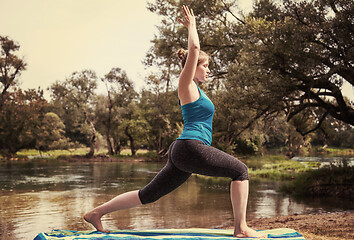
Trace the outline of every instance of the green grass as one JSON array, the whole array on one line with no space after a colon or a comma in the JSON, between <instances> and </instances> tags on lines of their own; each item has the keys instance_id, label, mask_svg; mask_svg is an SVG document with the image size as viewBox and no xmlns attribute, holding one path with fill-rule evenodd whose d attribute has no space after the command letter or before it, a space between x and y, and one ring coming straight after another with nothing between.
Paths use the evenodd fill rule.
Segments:
<instances>
[{"instance_id":1,"label":"green grass","mask_svg":"<svg viewBox=\"0 0 354 240\"><path fill-rule=\"evenodd\" d=\"M297 174L306 171L309 167L301 163L294 160L288 160L285 156L281 155L266 155L264 156L252 156L242 160L245 162L249 169L249 176L253 178L265 178L275 180L286 180L294 178Z\"/></svg>"},{"instance_id":2,"label":"green grass","mask_svg":"<svg viewBox=\"0 0 354 240\"><path fill-rule=\"evenodd\" d=\"M42 157L41 156L39 151L35 149L24 149L18 152L17 152L16 156L20 158L27 157L42 158L50 159L64 156L82 155L86 155L89 151L89 148L75 148L77 149L63 150L52 150L44 152L42 152ZM95 152L95 155L104 153L107 151L103 150L99 150L101 151Z\"/></svg>"},{"instance_id":3,"label":"green grass","mask_svg":"<svg viewBox=\"0 0 354 240\"><path fill-rule=\"evenodd\" d=\"M34 149L24 149L18 152L16 155L9 159L5 159L0 154L0 161L14 161L30 159L56 159L60 158L62 159L66 157L75 156L85 156L89 152L89 148L76 148L78 149L62 150L51 150L46 152L42 152L42 157L38 150ZM153 159L157 158L157 152L153 151L142 149L137 150L136 155L132 157L130 149L125 149L120 152L120 155L116 155L111 157L122 159L139 158ZM103 154L107 154L107 149L103 149L95 152L95 155Z\"/></svg>"},{"instance_id":4,"label":"green grass","mask_svg":"<svg viewBox=\"0 0 354 240\"><path fill-rule=\"evenodd\" d=\"M113 157L126 159L135 158L140 158L153 159L157 159L158 157L158 155L156 151L151 151L144 149L138 149L136 153L134 157L133 155L132 157L131 152L129 149L126 149L122 150L119 156L115 156Z\"/></svg>"},{"instance_id":5,"label":"green grass","mask_svg":"<svg viewBox=\"0 0 354 240\"><path fill-rule=\"evenodd\" d=\"M89 152L89 148L76 148L78 149L64 150L51 150L46 152L42 152L43 157L44 156L51 156L78 155L84 155L88 153ZM37 150L33 149L24 149L26 150L22 150L17 153L17 156L39 156L40 154L41 153ZM129 149L125 149L121 151L120 155L125 156L131 156L131 152ZM102 154L106 154L107 150L105 149L101 149L103 150L95 151L95 155ZM144 150L139 150L138 149L137 154L144 154L148 152L148 150Z\"/></svg>"},{"instance_id":6,"label":"green grass","mask_svg":"<svg viewBox=\"0 0 354 240\"><path fill-rule=\"evenodd\" d=\"M308 170L308 167L305 165L293 160L283 160L281 161L277 161L273 163L266 163L260 168L255 169L251 168L249 168L249 173L250 177L258 177L270 179L275 180L286 180L295 178L297 174L304 172Z\"/></svg>"}]
</instances>

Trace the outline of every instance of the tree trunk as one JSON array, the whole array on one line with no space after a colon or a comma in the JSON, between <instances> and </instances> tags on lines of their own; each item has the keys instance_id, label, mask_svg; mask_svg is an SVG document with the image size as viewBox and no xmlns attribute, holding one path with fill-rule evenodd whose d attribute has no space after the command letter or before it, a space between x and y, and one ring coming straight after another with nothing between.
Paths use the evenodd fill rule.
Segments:
<instances>
[{"instance_id":1,"label":"tree trunk","mask_svg":"<svg viewBox=\"0 0 354 240\"><path fill-rule=\"evenodd\" d=\"M108 98L109 102L108 111L108 118L106 126L106 137L108 152L109 155L113 155L114 154L110 138L111 126L112 113L113 103L111 98L110 91L108 91Z\"/></svg>"},{"instance_id":2,"label":"tree trunk","mask_svg":"<svg viewBox=\"0 0 354 240\"><path fill-rule=\"evenodd\" d=\"M135 139L131 138L130 137L131 149L132 156L135 156L136 152L134 141L134 140Z\"/></svg>"},{"instance_id":3,"label":"tree trunk","mask_svg":"<svg viewBox=\"0 0 354 240\"><path fill-rule=\"evenodd\" d=\"M132 156L135 156L136 151L134 143L134 140L131 134L130 135L128 130L129 128L129 124L125 129L125 133L128 137L129 138L131 150Z\"/></svg>"},{"instance_id":4,"label":"tree trunk","mask_svg":"<svg viewBox=\"0 0 354 240\"><path fill-rule=\"evenodd\" d=\"M159 127L159 131L158 144L158 148L157 149L159 154L161 154L162 144L162 128L160 123Z\"/></svg>"},{"instance_id":5,"label":"tree trunk","mask_svg":"<svg viewBox=\"0 0 354 240\"><path fill-rule=\"evenodd\" d=\"M94 152L95 152L94 146L96 141L96 137L95 134L92 134L90 138L90 150L88 154L87 153L87 157L91 158L92 157L94 156Z\"/></svg>"},{"instance_id":6,"label":"tree trunk","mask_svg":"<svg viewBox=\"0 0 354 240\"><path fill-rule=\"evenodd\" d=\"M115 138L113 138L114 144L114 152L116 155L120 155L121 147L119 143L119 142L120 141Z\"/></svg>"},{"instance_id":7,"label":"tree trunk","mask_svg":"<svg viewBox=\"0 0 354 240\"><path fill-rule=\"evenodd\" d=\"M166 92L167 94L169 90L170 80L171 66L171 65L172 64L168 64L168 71L166 81Z\"/></svg>"},{"instance_id":8,"label":"tree trunk","mask_svg":"<svg viewBox=\"0 0 354 240\"><path fill-rule=\"evenodd\" d=\"M86 156L90 158L91 157L93 157L95 150L96 134L96 130L93 123L88 117L86 110L84 113L86 120L90 125L91 129L90 146L90 150L88 154Z\"/></svg>"},{"instance_id":9,"label":"tree trunk","mask_svg":"<svg viewBox=\"0 0 354 240\"><path fill-rule=\"evenodd\" d=\"M107 144L108 152L109 155L113 155L114 153L112 146L111 139L110 141L110 136L109 129L107 129L106 134L106 140Z\"/></svg>"}]
</instances>

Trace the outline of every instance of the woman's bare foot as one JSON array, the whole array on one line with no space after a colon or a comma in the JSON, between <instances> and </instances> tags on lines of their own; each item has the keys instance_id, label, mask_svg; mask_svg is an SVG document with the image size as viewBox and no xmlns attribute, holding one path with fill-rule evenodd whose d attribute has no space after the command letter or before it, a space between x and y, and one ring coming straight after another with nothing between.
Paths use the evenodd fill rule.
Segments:
<instances>
[{"instance_id":1,"label":"woman's bare foot","mask_svg":"<svg viewBox=\"0 0 354 240\"><path fill-rule=\"evenodd\" d=\"M104 232L108 233L109 231L104 229L102 225L101 218L101 217L97 212L93 211L89 212L84 215L84 220L93 225L97 230L97 231Z\"/></svg>"},{"instance_id":2,"label":"woman's bare foot","mask_svg":"<svg viewBox=\"0 0 354 240\"><path fill-rule=\"evenodd\" d=\"M258 232L248 227L247 227L243 229L239 232L237 234L235 230L234 237L243 238L249 237L262 238L267 238L267 234L261 233L263 232Z\"/></svg>"}]
</instances>

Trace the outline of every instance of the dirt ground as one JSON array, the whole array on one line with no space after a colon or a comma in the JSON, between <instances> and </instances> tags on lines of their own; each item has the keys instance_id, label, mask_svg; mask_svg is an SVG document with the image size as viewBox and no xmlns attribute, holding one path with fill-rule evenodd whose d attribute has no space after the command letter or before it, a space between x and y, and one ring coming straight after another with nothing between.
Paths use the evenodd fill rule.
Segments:
<instances>
[{"instance_id":1,"label":"dirt ground","mask_svg":"<svg viewBox=\"0 0 354 240\"><path fill-rule=\"evenodd\" d=\"M254 219L247 222L249 226L255 229L263 229L286 228L291 228L296 230L304 236L306 240L344 240L354 239L354 213L352 210L351 212L335 213L326 213L311 215L296 215L284 216L272 218L266 218ZM223 226L219 226L219 228L232 228L232 222Z\"/></svg>"}]
</instances>

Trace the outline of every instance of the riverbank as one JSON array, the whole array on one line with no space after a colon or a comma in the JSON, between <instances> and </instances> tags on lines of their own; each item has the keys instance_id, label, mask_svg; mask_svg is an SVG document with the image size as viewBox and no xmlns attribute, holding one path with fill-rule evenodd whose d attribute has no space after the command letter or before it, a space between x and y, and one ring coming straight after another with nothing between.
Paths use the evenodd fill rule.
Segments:
<instances>
[{"instance_id":1,"label":"riverbank","mask_svg":"<svg viewBox=\"0 0 354 240\"><path fill-rule=\"evenodd\" d=\"M89 152L89 148L84 147L80 148L65 150L51 150L44 153L34 149L23 149L15 155L11 157L7 157L0 155L0 162L6 162L29 161L34 159L47 160L57 160L55 159L83 162L104 162L127 161L139 159L138 161L145 161L149 162L154 161L163 161L167 160L167 155L159 157L156 151L150 151L146 149L138 149L134 157L133 155L132 157L130 149L123 149L120 153L120 155L108 155L106 149L101 149L95 152L95 156L88 158L87 153ZM255 163L258 167L261 159L261 164L284 162L282 161L290 159L280 151L274 151L276 152L263 155L237 155L236 157L242 160L245 160L249 167L253 168ZM304 156L334 157L336 156L347 157L354 157L354 149L324 148L316 147L309 152ZM315 166L319 162L313 162L312 165ZM301 168L301 166L297 164L296 168ZM274 164L271 168L277 167ZM264 167L269 168L266 164Z\"/></svg>"},{"instance_id":2,"label":"riverbank","mask_svg":"<svg viewBox=\"0 0 354 240\"><path fill-rule=\"evenodd\" d=\"M282 216L271 218L265 218L253 219L248 222L249 226L255 229L263 229L286 228L290 228L294 229L300 233L304 236L306 240L341 240L354 239L354 211L346 211L348 212L331 213L296 215ZM215 226L215 228L232 229L233 223L229 222L224 225L220 226Z\"/></svg>"},{"instance_id":3,"label":"riverbank","mask_svg":"<svg viewBox=\"0 0 354 240\"><path fill-rule=\"evenodd\" d=\"M90 157L87 156L88 150L87 148L77 148L79 149L65 150L53 150L43 153L41 153L37 150L32 149L22 150L18 152L15 156L11 157L0 156L0 164L4 164L20 162L38 161L57 161L55 160L66 162L154 162L163 161L166 159L160 159L155 151L150 151L142 149L139 149L133 157L130 153L130 150L126 149L122 150L120 155L110 155L106 154L107 150L103 150L96 152L94 156Z\"/></svg>"}]
</instances>

